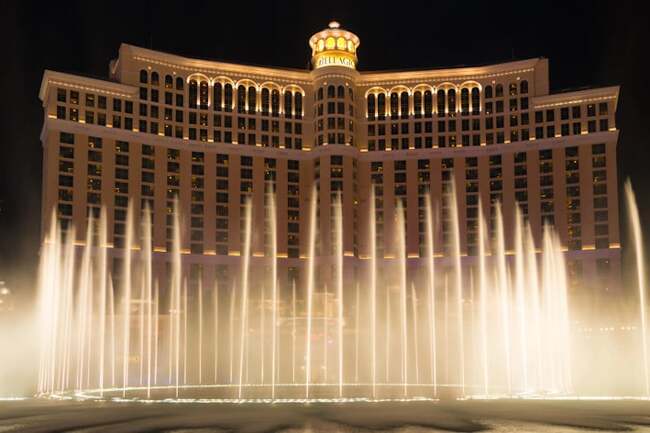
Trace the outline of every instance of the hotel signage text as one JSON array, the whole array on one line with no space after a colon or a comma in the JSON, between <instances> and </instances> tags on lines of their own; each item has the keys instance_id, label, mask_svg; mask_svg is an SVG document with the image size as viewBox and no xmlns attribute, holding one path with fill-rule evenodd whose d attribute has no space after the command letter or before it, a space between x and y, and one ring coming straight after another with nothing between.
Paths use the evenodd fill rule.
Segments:
<instances>
[{"instance_id":1,"label":"hotel signage text","mask_svg":"<svg viewBox=\"0 0 650 433\"><path fill-rule=\"evenodd\" d=\"M332 54L325 54L317 56L315 63L315 68L330 66L341 66L353 69L355 69L355 62L353 57L348 55Z\"/></svg>"}]
</instances>

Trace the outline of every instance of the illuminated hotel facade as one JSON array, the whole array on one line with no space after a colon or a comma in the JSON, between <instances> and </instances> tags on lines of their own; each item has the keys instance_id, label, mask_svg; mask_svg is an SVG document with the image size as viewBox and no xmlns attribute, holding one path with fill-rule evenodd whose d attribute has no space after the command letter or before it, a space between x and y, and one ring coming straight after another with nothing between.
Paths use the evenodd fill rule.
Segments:
<instances>
[{"instance_id":1,"label":"illuminated hotel facade","mask_svg":"<svg viewBox=\"0 0 650 433\"><path fill-rule=\"evenodd\" d=\"M108 239L115 261L124 247L126 210L131 201L138 212L148 206L153 212L153 244L156 276L163 282L171 248L174 201L177 197L182 222L181 245L183 264L193 277L229 285L238 278L241 259L244 203L250 198L253 210L252 269L268 267L268 197L265 193L274 185L278 214L279 278L284 287L303 277L308 247L310 196L318 184L318 233L332 234L332 203L342 193L346 282L363 273L369 254L368 232L371 185L376 185L377 254L388 264L397 255L394 238L396 202L403 200L406 218L406 245L409 270L423 264L424 195L430 194L440 216L435 233L435 257L443 268L450 263L450 201L443 199L453 184L457 193L462 264L476 266L478 205L489 222L494 220L494 203L503 203L507 250L512 252L514 209L519 205L539 246L545 221L554 226L567 252L572 277L582 276L590 287L604 289L619 286L620 260L616 150L619 132L615 123L619 87L609 87L550 94L548 60L540 58L483 66L402 72L367 72L357 70L358 37L334 23L308 40L313 54L311 70L257 67L193 59L123 44L106 80L50 71L44 73L40 93L44 109L42 225L46 233L54 209L64 227L76 226L76 237L82 245L89 215L98 216L102 205L108 210ZM321 282L327 285L332 257L332 236L320 236L316 251Z\"/></svg>"}]
</instances>

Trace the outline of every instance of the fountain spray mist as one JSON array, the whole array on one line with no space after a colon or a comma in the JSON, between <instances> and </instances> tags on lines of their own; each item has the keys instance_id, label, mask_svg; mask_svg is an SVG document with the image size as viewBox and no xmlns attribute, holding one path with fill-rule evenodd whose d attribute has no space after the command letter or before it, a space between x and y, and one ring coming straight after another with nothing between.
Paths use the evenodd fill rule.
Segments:
<instances>
[{"instance_id":1,"label":"fountain spray mist","mask_svg":"<svg viewBox=\"0 0 650 433\"><path fill-rule=\"evenodd\" d=\"M182 266L187 254L181 247L180 212L176 211L170 250L154 257L150 215L130 210L123 249L107 244L107 217L105 211L84 230L86 239L77 238L73 227L61 228L54 215L40 254L38 320L41 333L38 392L45 395L74 393L96 397L179 397L179 392L213 392L224 400L267 399L277 402L295 398L303 389L308 402L322 396L342 402L357 396L370 399L416 397L422 392L436 396L441 385L456 392L494 397L506 392L568 395L574 389L572 365L575 348L569 319L575 310L569 302L565 251L554 229L546 227L537 246L531 228L515 210L513 253L505 251L506 232L497 206L495 211L496 233L491 254L483 205L479 205L477 257L466 257L460 252L456 200L446 192L444 256L436 261L433 205L425 198L424 253L417 258L407 252L405 211L397 202L394 244L380 262L376 214L373 199L370 205L367 272L348 285L346 279L342 204L339 196L333 203L333 256L322 260L333 270L330 294L316 277L316 244L319 239L317 219L318 193L315 189L310 200L306 263L308 271L299 287L292 278L290 295L282 303L282 278L278 278L278 242L275 197L270 195L270 246L264 259L252 253L253 204L246 202L240 274L232 279L222 315L219 310L220 289L203 274L199 286L187 285L189 266ZM632 216L637 247L642 346L646 349L646 293L639 221ZM156 280L158 260L164 256L171 266L165 280ZM205 282L214 286L211 308L206 306ZM206 375L205 360L213 355L213 373ZM252 300L260 300L260 315L252 313ZM478 265L469 278L462 278L468 266ZM645 380L648 366L646 350L643 355ZM114 258L122 258L122 264L113 270ZM111 269L118 276L115 293ZM354 308L346 308L346 299L354 300ZM134 215L143 215L142 221L134 221ZM476 297L473 288L475 274L477 285ZM471 297L465 304L463 292ZM418 320L424 312L428 320ZM438 286L441 304L437 305Z\"/></svg>"}]
</instances>

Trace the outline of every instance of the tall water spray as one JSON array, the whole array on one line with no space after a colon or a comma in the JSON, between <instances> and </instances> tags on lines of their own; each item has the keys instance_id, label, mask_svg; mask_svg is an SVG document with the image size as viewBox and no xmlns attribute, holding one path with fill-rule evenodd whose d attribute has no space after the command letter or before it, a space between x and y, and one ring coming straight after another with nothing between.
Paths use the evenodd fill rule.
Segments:
<instances>
[{"instance_id":1,"label":"tall water spray","mask_svg":"<svg viewBox=\"0 0 650 433\"><path fill-rule=\"evenodd\" d=\"M309 219L309 244L307 262L308 260L307 271L307 303L306 312L307 318L306 333L305 337L306 341L305 348L305 398L309 398L310 394L310 390L312 370L312 340L313 308L313 299L315 287L315 267L316 263L315 250L317 226L317 190L314 186L311 196Z\"/></svg>"},{"instance_id":2,"label":"tall water spray","mask_svg":"<svg viewBox=\"0 0 650 433\"><path fill-rule=\"evenodd\" d=\"M428 301L430 357L431 381L433 388L434 396L437 396L437 333L436 322L437 318L436 313L435 251L434 244L434 221L430 195L425 195L425 207L426 244L427 252L426 256L427 264Z\"/></svg>"},{"instance_id":3,"label":"tall water spray","mask_svg":"<svg viewBox=\"0 0 650 433\"><path fill-rule=\"evenodd\" d=\"M630 180L625 183L625 188L626 200L628 208L628 215L633 235L636 264L636 271L639 301L639 310L641 333L642 357L644 377L645 395L650 397L650 367L648 363L647 310L647 295L645 266L642 235L639 214L635 196L632 187Z\"/></svg>"},{"instance_id":4,"label":"tall water spray","mask_svg":"<svg viewBox=\"0 0 650 433\"><path fill-rule=\"evenodd\" d=\"M375 189L373 184L371 188L369 217L370 221L369 228L369 242L370 250L369 254L370 260L369 278L370 326L370 370L372 390L372 397L376 398L377 372L377 251L376 240L377 236L376 229ZM359 297L357 296L356 314L360 316L359 301ZM358 373L355 378L358 382Z\"/></svg>"},{"instance_id":5,"label":"tall water spray","mask_svg":"<svg viewBox=\"0 0 650 433\"><path fill-rule=\"evenodd\" d=\"M243 258L242 265L241 283L242 291L241 298L240 329L240 338L239 349L240 351L238 375L239 374L238 399L242 398L244 382L244 374L245 356L248 331L247 332L248 309L249 283L249 268L250 264L252 233L252 205L249 199L245 205L244 230L244 241L242 254Z\"/></svg>"}]
</instances>

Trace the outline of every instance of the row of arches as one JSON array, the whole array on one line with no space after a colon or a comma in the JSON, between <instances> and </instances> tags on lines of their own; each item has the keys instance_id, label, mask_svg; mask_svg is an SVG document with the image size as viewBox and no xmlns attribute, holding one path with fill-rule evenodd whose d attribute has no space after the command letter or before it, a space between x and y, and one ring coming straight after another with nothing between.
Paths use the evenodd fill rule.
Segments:
<instances>
[{"instance_id":1,"label":"row of arches","mask_svg":"<svg viewBox=\"0 0 650 433\"><path fill-rule=\"evenodd\" d=\"M231 111L235 110L240 113L254 114L260 112L264 115L271 115L276 116L283 114L289 117L293 116L300 118L303 114L303 93L295 88L285 88L283 92L277 88L264 87L260 88L252 85L239 84L236 88L230 83L214 82L211 94L208 90L208 83L204 81L198 82L191 80L189 86L190 108L196 108L197 102L201 109L205 109L213 103L216 111Z\"/></svg>"},{"instance_id":2,"label":"row of arches","mask_svg":"<svg viewBox=\"0 0 650 433\"><path fill-rule=\"evenodd\" d=\"M423 84L410 88L400 85L387 90L381 87L372 87L366 92L367 110L367 117L371 119L388 117L395 118L405 118L411 115L428 117L434 114L441 116L450 113L460 113L466 115L480 115L483 100L504 96L503 84L488 85L483 89L480 83L472 81L456 85L449 83L444 83L435 87ZM528 83L525 79L515 83L511 83L509 90L509 95L528 94Z\"/></svg>"},{"instance_id":3,"label":"row of arches","mask_svg":"<svg viewBox=\"0 0 650 433\"><path fill-rule=\"evenodd\" d=\"M164 87L183 91L187 82L189 107L194 108L207 109L212 105L216 111L231 111L236 110L242 113L255 113L259 111L265 114L278 115L283 113L288 116L303 117L303 103L305 92L300 86L293 84L283 86L274 82L266 82L259 84L249 79L243 79L236 82L229 77L219 76L211 78L201 73L195 73L184 79L180 77L173 78L170 74L164 77ZM160 76L156 71L150 72L143 68L140 72L140 84L160 85Z\"/></svg>"},{"instance_id":4,"label":"row of arches","mask_svg":"<svg viewBox=\"0 0 650 433\"><path fill-rule=\"evenodd\" d=\"M526 80L521 80L518 82L513 82L509 84L508 92L509 96L514 96L518 94L524 95L528 94L529 90L528 81ZM494 93L493 90L493 86L489 85L485 87L485 98L490 99L494 97L498 98L504 96L504 85L499 83L494 86Z\"/></svg>"},{"instance_id":5,"label":"row of arches","mask_svg":"<svg viewBox=\"0 0 650 433\"><path fill-rule=\"evenodd\" d=\"M335 86L331 84L326 87L320 87L317 92L317 100L324 100L325 90L327 93L327 98L337 98L341 99L345 98L346 91L345 88L346 86L341 85ZM348 96L350 100L354 100L354 92L352 88L348 86Z\"/></svg>"},{"instance_id":6,"label":"row of arches","mask_svg":"<svg viewBox=\"0 0 650 433\"><path fill-rule=\"evenodd\" d=\"M139 80L141 84L150 84L153 86L160 86L160 77L157 71L153 71L150 73L145 69L141 69L139 76ZM177 90L184 90L184 79L180 77L173 78L172 75L167 74L164 78L164 87L170 89L174 88Z\"/></svg>"},{"instance_id":7,"label":"row of arches","mask_svg":"<svg viewBox=\"0 0 650 433\"><path fill-rule=\"evenodd\" d=\"M387 95L383 93L371 93L367 95L367 115L370 119L379 117L404 118L412 115L428 117L434 114L443 115L448 113L479 114L481 109L480 89L476 87L471 89L467 88L460 89L460 98L455 89L438 89L435 93L431 90L417 90L411 94L406 91L394 91Z\"/></svg>"}]
</instances>

